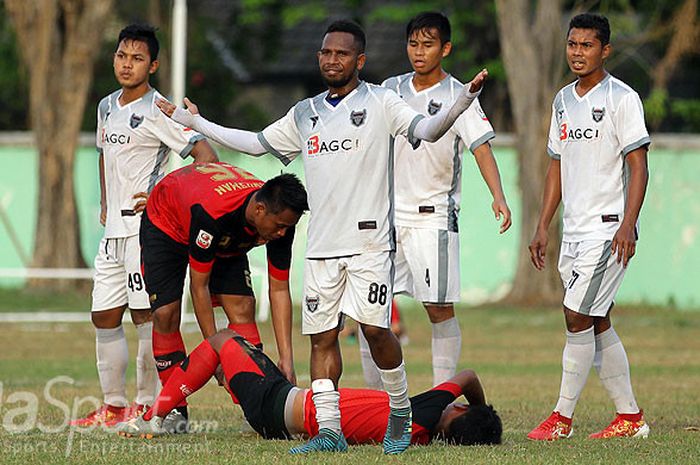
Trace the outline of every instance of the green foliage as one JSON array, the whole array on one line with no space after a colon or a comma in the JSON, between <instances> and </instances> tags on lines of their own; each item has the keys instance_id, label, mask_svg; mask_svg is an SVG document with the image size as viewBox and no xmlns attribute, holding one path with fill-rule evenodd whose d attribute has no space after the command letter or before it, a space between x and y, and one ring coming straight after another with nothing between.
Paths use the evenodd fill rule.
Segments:
<instances>
[{"instance_id":1,"label":"green foliage","mask_svg":"<svg viewBox=\"0 0 700 465\"><path fill-rule=\"evenodd\" d=\"M653 127L657 127L663 120L667 116L668 110L667 111L669 97L668 96L668 92L664 89L655 89L648 98L644 100L645 115L649 124Z\"/></svg>"},{"instance_id":2,"label":"green foliage","mask_svg":"<svg viewBox=\"0 0 700 465\"><path fill-rule=\"evenodd\" d=\"M685 100L675 100L671 102L671 114L681 119L682 123L681 127L679 129L684 132L689 132L696 133L700 132L700 99L687 99Z\"/></svg>"},{"instance_id":3,"label":"green foliage","mask_svg":"<svg viewBox=\"0 0 700 465\"><path fill-rule=\"evenodd\" d=\"M28 104L28 76L21 61L16 45L15 36L5 11L4 3L0 3L0 17L5 19L0 21L0 102L2 102L2 111L0 111L0 130L16 130L27 129L29 125Z\"/></svg>"}]
</instances>

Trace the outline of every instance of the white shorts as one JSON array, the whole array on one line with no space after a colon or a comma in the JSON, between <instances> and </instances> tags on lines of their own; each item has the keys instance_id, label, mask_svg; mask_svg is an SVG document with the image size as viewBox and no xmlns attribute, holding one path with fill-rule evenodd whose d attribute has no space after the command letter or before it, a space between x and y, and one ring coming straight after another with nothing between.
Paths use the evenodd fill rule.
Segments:
<instances>
[{"instance_id":1,"label":"white shorts","mask_svg":"<svg viewBox=\"0 0 700 465\"><path fill-rule=\"evenodd\" d=\"M102 238L94 263L95 275L92 296L92 311L102 311L120 307L126 305L132 309L139 310L151 308L141 272L139 235L124 238Z\"/></svg>"},{"instance_id":2,"label":"white shorts","mask_svg":"<svg viewBox=\"0 0 700 465\"><path fill-rule=\"evenodd\" d=\"M558 267L564 287L564 306L569 309L578 313L595 317L603 317L607 315L614 301L615 296L622 282L626 270L617 260L617 255L611 253L612 241L583 241L581 242L562 242L561 247Z\"/></svg>"},{"instance_id":3,"label":"white shorts","mask_svg":"<svg viewBox=\"0 0 700 465\"><path fill-rule=\"evenodd\" d=\"M406 294L422 302L441 304L458 302L460 298L460 270L459 233L445 230L403 227L399 226L397 230L397 248L395 264L394 293L399 294Z\"/></svg>"},{"instance_id":4,"label":"white shorts","mask_svg":"<svg viewBox=\"0 0 700 465\"><path fill-rule=\"evenodd\" d=\"M392 296L393 252L383 252L365 253L346 257L323 259L306 259L304 273L304 299L302 307L302 333L306 335L321 333L338 327L344 314L356 321L365 324L385 328L389 327Z\"/></svg>"}]
</instances>

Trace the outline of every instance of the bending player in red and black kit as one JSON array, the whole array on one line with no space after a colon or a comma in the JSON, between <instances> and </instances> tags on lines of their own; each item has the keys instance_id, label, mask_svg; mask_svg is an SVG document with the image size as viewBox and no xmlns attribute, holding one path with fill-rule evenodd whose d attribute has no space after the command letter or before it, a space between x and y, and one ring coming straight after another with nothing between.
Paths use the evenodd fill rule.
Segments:
<instances>
[{"instance_id":1,"label":"bending player in red and black kit","mask_svg":"<svg viewBox=\"0 0 700 465\"><path fill-rule=\"evenodd\" d=\"M204 337L213 336L217 332L212 306L212 297L222 305L230 323L229 327L246 338L253 344L261 344L255 321L255 303L246 253L253 247L266 244L267 250L271 312L280 360L278 366L286 378L295 383L291 337L292 315L288 279L295 225L308 206L306 192L298 178L291 174L283 174L264 183L246 171L225 163L206 163L187 166L168 175L155 187L150 196L142 220L140 234L145 282L153 313L153 350L160 379L164 386L172 372L185 357L186 351L179 329L181 299L186 271L189 263L191 280L190 288L195 315ZM186 403L177 404L165 422L168 430L185 432L187 424Z\"/></svg>"},{"instance_id":2,"label":"bending player in red and black kit","mask_svg":"<svg viewBox=\"0 0 700 465\"><path fill-rule=\"evenodd\" d=\"M231 329L224 329L203 342L176 368L151 409L141 416L117 425L117 431L121 436L150 438L168 433L162 427L163 417L176 405L203 386L211 378L219 363L223 368L227 389L235 403L239 403L248 422L264 439L289 439L295 436L314 437L318 432L315 408L310 390L295 387L265 354ZM459 445L500 444L502 431L501 420L491 406L486 404L484 391L478 378L473 370L463 370L446 382L409 399L413 410L411 444L426 444L436 439ZM341 429L349 444L379 443L383 440L388 422L389 406L388 394L380 390L340 388ZM454 402L460 395L464 395L469 404Z\"/></svg>"}]
</instances>

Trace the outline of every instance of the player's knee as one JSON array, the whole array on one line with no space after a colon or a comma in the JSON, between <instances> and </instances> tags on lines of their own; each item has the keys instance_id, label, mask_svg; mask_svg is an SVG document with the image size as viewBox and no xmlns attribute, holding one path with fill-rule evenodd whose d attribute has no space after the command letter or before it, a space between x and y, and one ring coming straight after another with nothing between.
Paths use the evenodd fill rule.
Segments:
<instances>
[{"instance_id":1,"label":"player's knee","mask_svg":"<svg viewBox=\"0 0 700 465\"><path fill-rule=\"evenodd\" d=\"M581 314L567 308L564 308L567 330L574 333L578 332L583 331L590 328L594 325L594 318L590 316Z\"/></svg>"},{"instance_id":2,"label":"player's knee","mask_svg":"<svg viewBox=\"0 0 700 465\"><path fill-rule=\"evenodd\" d=\"M362 325L362 331L370 346L374 346L384 344L387 340L387 339L392 337L392 332L387 328L381 328L376 326L366 325Z\"/></svg>"},{"instance_id":3,"label":"player's knee","mask_svg":"<svg viewBox=\"0 0 700 465\"><path fill-rule=\"evenodd\" d=\"M207 340L213 349L219 354L224 344L229 340L236 334L234 331L227 328L224 328L213 335L208 337Z\"/></svg>"},{"instance_id":4,"label":"player's knee","mask_svg":"<svg viewBox=\"0 0 700 465\"><path fill-rule=\"evenodd\" d=\"M151 313L150 309L141 310L143 309L135 310L131 309L130 312L132 322L136 325L144 324L151 321Z\"/></svg>"}]
</instances>

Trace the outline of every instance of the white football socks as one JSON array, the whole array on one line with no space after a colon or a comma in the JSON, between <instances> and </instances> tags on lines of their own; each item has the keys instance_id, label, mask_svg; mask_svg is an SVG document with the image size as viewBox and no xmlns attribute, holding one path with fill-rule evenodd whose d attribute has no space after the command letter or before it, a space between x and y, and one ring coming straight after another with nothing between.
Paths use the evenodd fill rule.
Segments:
<instances>
[{"instance_id":1,"label":"white football socks","mask_svg":"<svg viewBox=\"0 0 700 465\"><path fill-rule=\"evenodd\" d=\"M410 402L408 394L408 387L404 362L402 361L399 366L386 370L378 368L385 391L389 394L390 409L410 408Z\"/></svg>"},{"instance_id":2,"label":"white football socks","mask_svg":"<svg viewBox=\"0 0 700 465\"><path fill-rule=\"evenodd\" d=\"M554 410L558 412L563 416L568 418L572 418L576 404L584 387L593 362L595 351L595 344L594 327L575 333L566 331L567 339L563 352L562 363L562 378L559 399Z\"/></svg>"},{"instance_id":3,"label":"white football socks","mask_svg":"<svg viewBox=\"0 0 700 465\"><path fill-rule=\"evenodd\" d=\"M136 404L152 406L155 399L156 390L158 389L159 382L153 354L152 341L152 331L153 323L149 321L143 324L135 325L138 337L138 347L136 359Z\"/></svg>"},{"instance_id":4,"label":"white football socks","mask_svg":"<svg viewBox=\"0 0 700 465\"><path fill-rule=\"evenodd\" d=\"M380 390L383 389L383 383L377 366L372 357L369 345L362 331L358 330L357 334L359 345L362 367L365 381L367 388Z\"/></svg>"},{"instance_id":5,"label":"white football socks","mask_svg":"<svg viewBox=\"0 0 700 465\"><path fill-rule=\"evenodd\" d=\"M602 383L615 405L617 413L626 414L634 414L639 412L639 408L636 402L631 383L629 364L625 349L614 329L611 326L608 330L595 336L595 356L593 364Z\"/></svg>"},{"instance_id":6,"label":"white football socks","mask_svg":"<svg viewBox=\"0 0 700 465\"><path fill-rule=\"evenodd\" d=\"M457 318L453 317L449 319L438 323L432 323L432 355L433 377L433 387L452 378L455 374L461 351L462 340L460 327Z\"/></svg>"},{"instance_id":7,"label":"white football socks","mask_svg":"<svg viewBox=\"0 0 700 465\"><path fill-rule=\"evenodd\" d=\"M339 400L340 396L331 379L317 379L312 381L311 387L312 389L312 398L316 408L316 418L319 429L330 429L337 433L341 432Z\"/></svg>"},{"instance_id":8,"label":"white football socks","mask_svg":"<svg viewBox=\"0 0 700 465\"><path fill-rule=\"evenodd\" d=\"M116 328L106 329L96 328L96 351L97 367L100 383L104 397L104 403L112 406L123 407L127 406L126 392L125 388L126 382L126 371L128 363L128 348L123 327L121 325Z\"/></svg>"}]
</instances>

